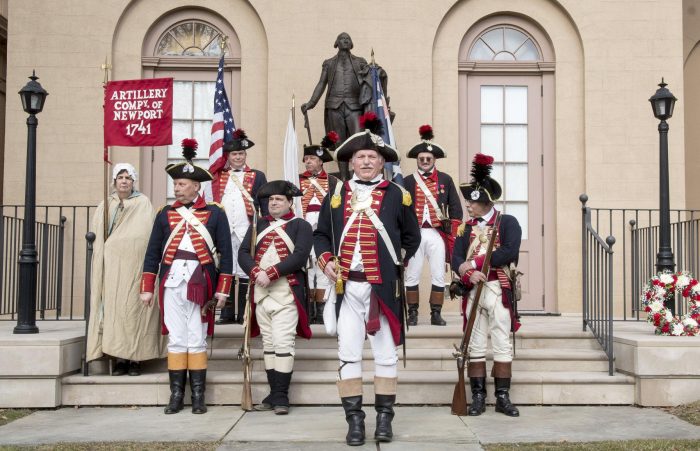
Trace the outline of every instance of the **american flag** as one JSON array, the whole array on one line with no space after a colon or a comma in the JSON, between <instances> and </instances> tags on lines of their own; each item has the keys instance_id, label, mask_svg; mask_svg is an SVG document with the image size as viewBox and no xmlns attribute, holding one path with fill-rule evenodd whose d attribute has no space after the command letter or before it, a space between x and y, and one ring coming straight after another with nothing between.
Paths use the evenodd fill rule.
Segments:
<instances>
[{"instance_id":1,"label":"american flag","mask_svg":"<svg viewBox=\"0 0 700 451\"><path fill-rule=\"evenodd\" d=\"M383 125L383 134L382 139L396 150L396 144L391 123L389 111L381 83L378 71L378 66L371 64L370 69L373 82L373 104L376 115L381 121ZM389 178L403 186L403 179L400 166L397 161L396 163L386 163L385 168L389 174Z\"/></svg>"},{"instance_id":2,"label":"american flag","mask_svg":"<svg viewBox=\"0 0 700 451\"><path fill-rule=\"evenodd\" d=\"M223 153L223 145L232 139L235 126L231 108L225 89L224 78L224 56L223 54L219 62L214 98L214 113L212 123L209 154L209 171L213 174L217 172L223 168L226 162Z\"/></svg>"}]
</instances>

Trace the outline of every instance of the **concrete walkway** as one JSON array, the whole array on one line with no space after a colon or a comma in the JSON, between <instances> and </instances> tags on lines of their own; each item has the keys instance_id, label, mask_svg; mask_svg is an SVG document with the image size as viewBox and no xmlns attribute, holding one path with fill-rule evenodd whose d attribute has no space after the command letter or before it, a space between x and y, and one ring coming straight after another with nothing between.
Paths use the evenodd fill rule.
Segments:
<instances>
[{"instance_id":1,"label":"concrete walkway","mask_svg":"<svg viewBox=\"0 0 700 451\"><path fill-rule=\"evenodd\" d=\"M276 416L270 412L243 412L236 406L213 406L206 415L193 415L187 410L175 415L164 416L161 407L121 408L64 408L53 411L38 411L29 416L0 427L0 445L32 445L63 442L156 441L222 441L219 450L297 450L312 451L349 449L344 442L346 427L341 407L293 407L289 416ZM492 406L480 417L457 417L450 414L449 407L397 407L394 423L394 442L378 446L371 438L374 431L374 413L371 406L366 409L368 442L360 450L397 450L406 451L436 449L469 451L482 449L480 444L497 443L616 440L669 438L682 439L700 439L700 428L656 409L629 407L585 407L521 406L521 418L511 418L495 413Z\"/></svg>"}]
</instances>

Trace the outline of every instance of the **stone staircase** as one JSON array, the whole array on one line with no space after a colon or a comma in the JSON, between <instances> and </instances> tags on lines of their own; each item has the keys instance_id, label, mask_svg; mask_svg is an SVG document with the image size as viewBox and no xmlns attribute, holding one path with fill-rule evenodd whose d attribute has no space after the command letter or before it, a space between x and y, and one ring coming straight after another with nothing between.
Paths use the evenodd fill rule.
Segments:
<instances>
[{"instance_id":1,"label":"stone staircase","mask_svg":"<svg viewBox=\"0 0 700 451\"><path fill-rule=\"evenodd\" d=\"M525 319L525 325L517 335L511 397L515 404L584 404L588 405L635 404L635 382L633 377L620 374L609 376L607 358L590 332L581 332L580 323L558 317L534 317ZM447 327L420 325L409 330L406 368L400 361L398 403L418 405L433 404L450 405L457 376L455 360L452 356L453 345L461 340L461 317L450 314ZM93 362L90 377L74 374L62 378L61 405L161 405L167 403L169 390L166 361L147 362L141 376L110 376L105 362ZM335 384L338 364L336 338L328 336L322 326L312 326L314 339L297 341L295 370L290 391L290 402L297 405L324 405L339 403ZM240 404L242 385L242 367L236 356L242 340L242 327L237 325L218 326L209 363L207 401L211 404ZM260 338L252 340L253 371L252 390L254 403L266 396L267 386L263 365ZM364 370L365 398L369 404L373 401L371 349L366 341ZM489 402L493 402L493 386L489 385Z\"/></svg>"}]
</instances>

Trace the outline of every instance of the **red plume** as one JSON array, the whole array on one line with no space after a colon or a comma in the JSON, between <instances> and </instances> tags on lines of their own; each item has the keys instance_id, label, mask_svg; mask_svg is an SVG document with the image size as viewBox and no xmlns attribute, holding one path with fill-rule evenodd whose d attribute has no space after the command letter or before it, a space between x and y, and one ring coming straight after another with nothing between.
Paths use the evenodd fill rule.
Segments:
<instances>
[{"instance_id":1,"label":"red plume","mask_svg":"<svg viewBox=\"0 0 700 451\"><path fill-rule=\"evenodd\" d=\"M495 159L491 156L480 153L478 153L474 156L473 160L474 164L483 165L489 165L493 164L494 160Z\"/></svg>"},{"instance_id":2,"label":"red plume","mask_svg":"<svg viewBox=\"0 0 700 451\"><path fill-rule=\"evenodd\" d=\"M331 142L335 144L336 143L339 141L339 134L334 131L329 131L327 135L327 137Z\"/></svg>"},{"instance_id":3,"label":"red plume","mask_svg":"<svg viewBox=\"0 0 700 451\"><path fill-rule=\"evenodd\" d=\"M245 139L248 137L247 136L244 130L240 128L234 131L233 136L234 139Z\"/></svg>"},{"instance_id":4,"label":"red plume","mask_svg":"<svg viewBox=\"0 0 700 451\"><path fill-rule=\"evenodd\" d=\"M383 125L382 123L374 112L368 112L359 117L359 124L361 129L369 130L372 134L381 135L383 132Z\"/></svg>"},{"instance_id":5,"label":"red plume","mask_svg":"<svg viewBox=\"0 0 700 451\"><path fill-rule=\"evenodd\" d=\"M195 139L191 138L187 138L182 140L181 146L184 148L191 148L195 150L198 148L198 143Z\"/></svg>"},{"instance_id":6,"label":"red plume","mask_svg":"<svg viewBox=\"0 0 700 451\"><path fill-rule=\"evenodd\" d=\"M427 124L419 127L419 133L421 137L421 139L426 140L432 140L434 137L433 130L431 126Z\"/></svg>"}]
</instances>

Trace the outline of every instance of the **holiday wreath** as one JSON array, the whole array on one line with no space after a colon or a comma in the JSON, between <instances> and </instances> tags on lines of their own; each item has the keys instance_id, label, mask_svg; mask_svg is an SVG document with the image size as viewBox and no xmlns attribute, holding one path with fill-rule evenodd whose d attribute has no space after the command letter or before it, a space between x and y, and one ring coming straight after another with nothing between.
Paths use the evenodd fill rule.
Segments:
<instances>
[{"instance_id":1,"label":"holiday wreath","mask_svg":"<svg viewBox=\"0 0 700 451\"><path fill-rule=\"evenodd\" d=\"M664 271L651 278L644 287L641 300L647 313L647 322L655 325L656 335L693 336L700 334L699 326L700 320L700 283L689 272L683 271L675 273ZM687 301L687 313L682 316L674 316L667 308L667 302L673 303L678 293Z\"/></svg>"}]
</instances>

